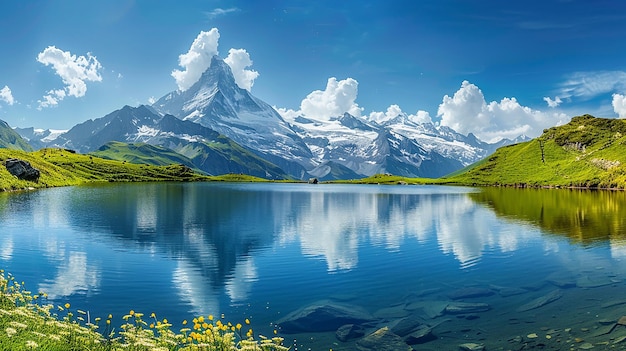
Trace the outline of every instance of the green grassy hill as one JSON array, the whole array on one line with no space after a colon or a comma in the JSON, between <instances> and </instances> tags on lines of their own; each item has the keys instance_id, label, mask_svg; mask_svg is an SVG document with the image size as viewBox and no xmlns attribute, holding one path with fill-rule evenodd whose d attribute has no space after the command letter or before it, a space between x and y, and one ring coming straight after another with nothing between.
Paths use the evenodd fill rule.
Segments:
<instances>
[{"instance_id":1,"label":"green grassy hill","mask_svg":"<svg viewBox=\"0 0 626 351\"><path fill-rule=\"evenodd\" d=\"M112 160L107 160L89 155L78 154L67 150L59 149L44 149L32 152L0 148L0 190L9 190L74 185L97 181L111 182L116 181L182 181L205 180L209 178L195 172L188 167L181 165L155 166L134 164ZM29 162L32 166L40 171L41 175L37 182L20 180L8 172L4 166L4 161L10 158L18 158Z\"/></svg>"},{"instance_id":2,"label":"green grassy hill","mask_svg":"<svg viewBox=\"0 0 626 351\"><path fill-rule=\"evenodd\" d=\"M0 148L16 149L17 150L32 151L32 147L16 132L4 121L0 120Z\"/></svg>"},{"instance_id":3,"label":"green grassy hill","mask_svg":"<svg viewBox=\"0 0 626 351\"><path fill-rule=\"evenodd\" d=\"M626 188L626 120L598 118L588 115L573 117L569 124L544 130L541 136L530 141L500 148L494 154L464 170L440 179L442 183L452 183L474 185L547 186L576 187Z\"/></svg>"},{"instance_id":4,"label":"green grassy hill","mask_svg":"<svg viewBox=\"0 0 626 351\"><path fill-rule=\"evenodd\" d=\"M145 164L159 166L164 166L174 164L181 164L192 168L196 168L192 161L188 158L170 149L160 146L152 145L144 143L127 143L112 141L107 143L94 152L88 154L110 160L125 161L137 164Z\"/></svg>"}]
</instances>

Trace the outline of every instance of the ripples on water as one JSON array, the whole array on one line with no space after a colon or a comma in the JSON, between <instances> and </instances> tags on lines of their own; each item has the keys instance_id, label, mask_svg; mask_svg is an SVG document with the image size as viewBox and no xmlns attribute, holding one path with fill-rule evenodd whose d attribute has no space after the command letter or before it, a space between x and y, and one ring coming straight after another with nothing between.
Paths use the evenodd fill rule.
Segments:
<instances>
[{"instance_id":1,"label":"ripples on water","mask_svg":"<svg viewBox=\"0 0 626 351\"><path fill-rule=\"evenodd\" d=\"M56 304L71 301L72 305L101 316L111 313L121 318L130 308L147 313L156 312L174 322L192 318L194 314L225 314L234 321L251 317L259 331L270 335L280 317L318 300L329 300L364 307L378 319L367 330L394 325L401 317L418 316L433 328L434 339L413 346L417 349L455 349L464 342L483 344L489 349L517 349L537 347L565 349L591 345L597 348L622 347L618 340L626 331L618 328L606 336L597 335L626 313L624 223L624 194L418 186L364 186L281 184L193 184L132 184L63 188L15 194L0 194L0 265L34 290L45 290ZM340 343L332 332L285 335L288 339L295 338L300 348L352 350L355 340ZM489 311L434 315L414 306L442 306L458 302L489 303ZM520 312L520 307L549 296L556 290L560 298L534 309ZM480 295L458 298L464 291L483 291Z\"/></svg>"}]
</instances>

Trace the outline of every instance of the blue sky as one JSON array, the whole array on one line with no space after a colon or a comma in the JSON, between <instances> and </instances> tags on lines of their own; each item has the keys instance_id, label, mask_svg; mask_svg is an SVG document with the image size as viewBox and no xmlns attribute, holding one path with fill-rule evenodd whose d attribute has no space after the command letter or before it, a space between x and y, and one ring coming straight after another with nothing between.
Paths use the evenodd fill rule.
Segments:
<instances>
[{"instance_id":1,"label":"blue sky","mask_svg":"<svg viewBox=\"0 0 626 351\"><path fill-rule=\"evenodd\" d=\"M189 69L180 65L180 56L190 53L193 41L215 28L219 35L217 50L220 57L229 57L229 48L240 49L237 62L248 74L248 87L254 95L278 108L287 119L299 113L312 117L348 111L378 121L399 111L452 127L464 133L473 132L486 141L518 134L539 135L543 128L567 122L571 116L586 113L602 117L626 117L626 3L619 1L580 1L552 0L513 2L509 1L416 1L194 1L111 0L107 1L4 1L0 2L0 118L13 126L64 129L89 119L98 118L123 106L145 104L181 87L171 73ZM243 68L249 58L253 64Z\"/></svg>"}]
</instances>

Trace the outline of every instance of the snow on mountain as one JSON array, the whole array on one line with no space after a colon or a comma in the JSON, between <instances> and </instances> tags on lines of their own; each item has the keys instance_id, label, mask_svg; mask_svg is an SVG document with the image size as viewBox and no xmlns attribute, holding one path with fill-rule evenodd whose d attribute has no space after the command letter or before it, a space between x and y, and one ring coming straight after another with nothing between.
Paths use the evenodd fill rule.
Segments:
<instances>
[{"instance_id":1,"label":"snow on mountain","mask_svg":"<svg viewBox=\"0 0 626 351\"><path fill-rule=\"evenodd\" d=\"M307 177L306 171L315 167L311 152L303 141L271 106L255 97L248 91L237 86L230 67L220 57L214 56L210 66L192 87L184 91L174 91L164 96L152 105L158 112L171 114L186 121L191 121L210 128L226 136L279 166L292 175L298 178Z\"/></svg>"},{"instance_id":2,"label":"snow on mountain","mask_svg":"<svg viewBox=\"0 0 626 351\"><path fill-rule=\"evenodd\" d=\"M432 123L417 123L409 119L407 115L403 113L394 118L383 123L382 127L395 133L416 141L419 144L427 151L435 152L445 157L459 160L465 166L475 162L487 156L490 152L486 147L488 144L482 142L476 138L472 134L465 136L446 126L437 126Z\"/></svg>"},{"instance_id":3,"label":"snow on mountain","mask_svg":"<svg viewBox=\"0 0 626 351\"><path fill-rule=\"evenodd\" d=\"M402 124L399 119L391 124L394 128L383 126L371 121L345 113L339 117L321 120L306 118L301 116L296 118L292 121L292 127L302 138L307 144L315 157L315 161L321 164L331 161L342 165L365 177L378 173L391 173L406 176L435 177L449 173L464 166L460 162L452 158L439 155L434 148L425 147L413 138L416 134L422 135L412 126ZM433 138L423 137L425 141ZM422 132L427 130L423 127Z\"/></svg>"}]
</instances>

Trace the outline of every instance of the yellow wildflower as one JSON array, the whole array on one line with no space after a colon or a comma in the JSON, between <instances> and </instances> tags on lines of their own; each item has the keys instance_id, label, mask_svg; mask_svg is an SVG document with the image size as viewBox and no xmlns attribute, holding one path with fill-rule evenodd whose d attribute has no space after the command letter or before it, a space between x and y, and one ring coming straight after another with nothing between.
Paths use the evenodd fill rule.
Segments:
<instances>
[{"instance_id":1,"label":"yellow wildflower","mask_svg":"<svg viewBox=\"0 0 626 351\"><path fill-rule=\"evenodd\" d=\"M71 305L69 304L71 303L67 303L64 305L66 309L69 309Z\"/></svg>"},{"instance_id":2,"label":"yellow wildflower","mask_svg":"<svg viewBox=\"0 0 626 351\"><path fill-rule=\"evenodd\" d=\"M208 318L208 319L212 321L214 319L213 315L209 315Z\"/></svg>"}]
</instances>

